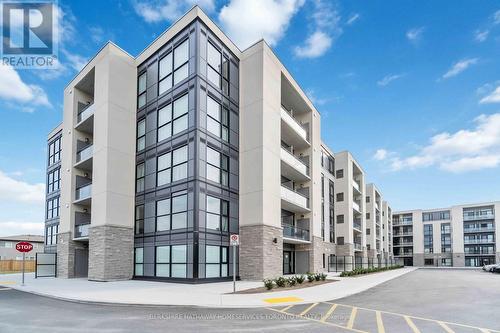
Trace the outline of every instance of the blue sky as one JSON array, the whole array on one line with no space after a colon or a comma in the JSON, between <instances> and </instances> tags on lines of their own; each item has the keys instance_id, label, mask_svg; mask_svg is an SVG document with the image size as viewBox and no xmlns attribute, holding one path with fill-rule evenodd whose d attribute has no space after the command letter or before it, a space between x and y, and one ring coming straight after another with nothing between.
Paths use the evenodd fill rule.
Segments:
<instances>
[{"instance_id":1,"label":"blue sky","mask_svg":"<svg viewBox=\"0 0 500 333\"><path fill-rule=\"evenodd\" d=\"M57 70L18 70L0 65L0 111L3 120L0 125L0 234L41 232L44 213L45 141L47 133L61 121L63 88L84 64L108 39L135 56L178 17L197 2L242 49L263 36L322 113L322 133L324 141L335 151L350 150L365 169L369 181L375 182L395 209L430 208L462 203L500 200L500 3L496 1L388 1L265 0L107 1L60 1L59 5L61 67Z\"/></svg>"}]
</instances>

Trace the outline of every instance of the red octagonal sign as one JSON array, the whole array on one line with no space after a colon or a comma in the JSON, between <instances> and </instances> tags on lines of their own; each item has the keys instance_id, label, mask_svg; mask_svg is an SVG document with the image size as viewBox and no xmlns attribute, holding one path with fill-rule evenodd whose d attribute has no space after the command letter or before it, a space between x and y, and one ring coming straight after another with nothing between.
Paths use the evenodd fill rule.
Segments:
<instances>
[{"instance_id":1,"label":"red octagonal sign","mask_svg":"<svg viewBox=\"0 0 500 333\"><path fill-rule=\"evenodd\" d=\"M16 250L20 252L29 252L33 249L33 245L31 243L27 242L20 242L16 244Z\"/></svg>"}]
</instances>

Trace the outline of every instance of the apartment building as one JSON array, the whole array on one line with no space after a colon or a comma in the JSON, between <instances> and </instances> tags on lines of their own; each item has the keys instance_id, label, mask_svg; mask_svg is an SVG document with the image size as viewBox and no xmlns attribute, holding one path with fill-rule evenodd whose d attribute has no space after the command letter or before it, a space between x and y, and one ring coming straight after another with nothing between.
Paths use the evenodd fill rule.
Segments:
<instances>
[{"instance_id":1,"label":"apartment building","mask_svg":"<svg viewBox=\"0 0 500 333\"><path fill-rule=\"evenodd\" d=\"M263 39L242 52L196 5L135 58L109 41L69 84L65 89L63 123L50 135L49 144L59 134L60 184L56 229L57 239L45 247L49 252L56 242L58 277L85 276L92 280L107 281L133 278L198 282L226 279L231 276L233 262L241 279L263 279L285 274L326 271L331 257L338 253L366 255L364 208L364 173L348 152L335 154L320 140L321 116L302 89ZM235 259L229 249L229 234L240 234L241 242ZM54 225L52 216L46 227Z\"/></svg>"},{"instance_id":2,"label":"apartment building","mask_svg":"<svg viewBox=\"0 0 500 333\"><path fill-rule=\"evenodd\" d=\"M497 245L496 238L500 231L497 215L500 211L500 202L491 202L467 205L458 205L443 209L415 210L396 212L393 216L393 235L394 257L406 265L423 266L434 266L475 267L500 261L500 252Z\"/></svg>"}]
</instances>

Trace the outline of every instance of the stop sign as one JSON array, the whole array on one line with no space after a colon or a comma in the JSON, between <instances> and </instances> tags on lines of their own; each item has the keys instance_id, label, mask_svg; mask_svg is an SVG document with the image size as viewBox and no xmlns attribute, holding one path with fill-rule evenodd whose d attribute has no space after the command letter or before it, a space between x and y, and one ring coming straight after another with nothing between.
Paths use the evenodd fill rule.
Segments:
<instances>
[{"instance_id":1,"label":"stop sign","mask_svg":"<svg viewBox=\"0 0 500 333\"><path fill-rule=\"evenodd\" d=\"M29 252L33 249L33 245L31 243L27 242L20 242L16 244L16 250L20 252Z\"/></svg>"}]
</instances>

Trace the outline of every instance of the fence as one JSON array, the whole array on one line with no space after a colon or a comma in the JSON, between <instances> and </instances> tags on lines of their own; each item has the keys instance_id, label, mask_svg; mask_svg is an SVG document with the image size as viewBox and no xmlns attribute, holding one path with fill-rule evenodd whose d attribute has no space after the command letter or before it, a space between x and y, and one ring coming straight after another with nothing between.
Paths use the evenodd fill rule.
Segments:
<instances>
[{"instance_id":1,"label":"fence","mask_svg":"<svg viewBox=\"0 0 500 333\"><path fill-rule=\"evenodd\" d=\"M369 268L378 267L376 268L388 267L400 264L395 259L391 259L365 258L353 256L329 256L328 271L331 272L336 272L351 271L357 268Z\"/></svg>"},{"instance_id":2,"label":"fence","mask_svg":"<svg viewBox=\"0 0 500 333\"><path fill-rule=\"evenodd\" d=\"M35 278L44 277L56 277L57 273L57 257L55 253L36 253L36 265Z\"/></svg>"},{"instance_id":3,"label":"fence","mask_svg":"<svg viewBox=\"0 0 500 333\"><path fill-rule=\"evenodd\" d=\"M22 270L22 260L0 260L0 273L12 273L21 272ZM35 270L35 260L26 260L25 263L25 272L34 272Z\"/></svg>"}]
</instances>

